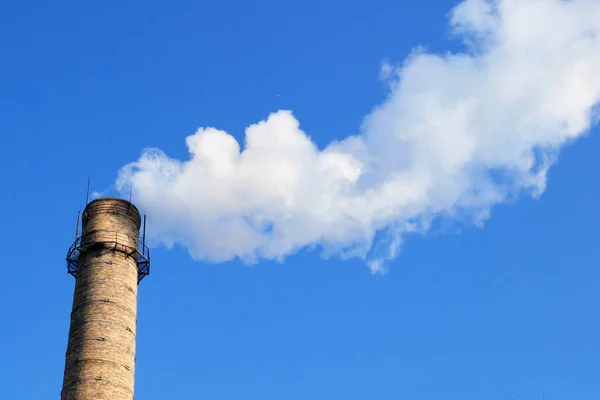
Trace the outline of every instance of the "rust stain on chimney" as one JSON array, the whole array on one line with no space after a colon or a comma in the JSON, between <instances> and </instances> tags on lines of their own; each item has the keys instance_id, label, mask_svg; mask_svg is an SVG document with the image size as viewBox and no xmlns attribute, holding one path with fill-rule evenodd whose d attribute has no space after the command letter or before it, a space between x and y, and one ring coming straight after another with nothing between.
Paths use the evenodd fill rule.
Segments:
<instances>
[{"instance_id":1,"label":"rust stain on chimney","mask_svg":"<svg viewBox=\"0 0 600 400\"><path fill-rule=\"evenodd\" d=\"M136 355L137 292L139 282L149 271L149 254L145 246L140 244L139 237L141 219L137 208L127 201L113 198L100 198L88 204L82 215L82 234L70 248L67 260L69 271L76 278L61 400L132 400L134 396L134 379Z\"/></svg>"}]
</instances>

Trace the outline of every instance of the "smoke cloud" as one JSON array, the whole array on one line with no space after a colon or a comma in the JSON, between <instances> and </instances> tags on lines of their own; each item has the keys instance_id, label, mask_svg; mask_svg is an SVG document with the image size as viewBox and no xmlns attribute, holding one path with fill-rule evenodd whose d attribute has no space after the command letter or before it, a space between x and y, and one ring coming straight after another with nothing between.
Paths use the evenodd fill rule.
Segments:
<instances>
[{"instance_id":1,"label":"smoke cloud","mask_svg":"<svg viewBox=\"0 0 600 400\"><path fill-rule=\"evenodd\" d=\"M319 248L324 256L363 257L374 272L384 272L387 261L394 258L406 235L426 232L437 219L480 225L488 218L492 206L523 195L539 196L546 187L547 173L561 147L587 133L597 116L595 105L600 101L600 2L596 0L464 0L449 15L452 32L465 43L466 52L455 54L432 54L418 48L398 67L385 62L380 75L389 85L389 97L364 118L359 134L319 149L301 128L291 111L278 111L246 129L243 148L230 134L215 128L202 128L185 139L190 155L188 160L172 159L159 149L145 149L139 159L121 168L115 186L125 194L133 183L138 204L147 211L153 222L151 233L161 244L184 246L195 259L218 262L238 258L250 263L263 259L281 259L303 248Z\"/></svg>"}]
</instances>

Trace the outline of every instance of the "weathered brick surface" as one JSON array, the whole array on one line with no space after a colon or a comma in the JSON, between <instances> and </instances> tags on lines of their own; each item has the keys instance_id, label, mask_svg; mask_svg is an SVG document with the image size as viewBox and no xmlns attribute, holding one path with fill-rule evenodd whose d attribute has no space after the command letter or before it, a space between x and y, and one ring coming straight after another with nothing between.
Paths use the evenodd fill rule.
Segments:
<instances>
[{"instance_id":1,"label":"weathered brick surface","mask_svg":"<svg viewBox=\"0 0 600 400\"><path fill-rule=\"evenodd\" d=\"M140 224L140 215L136 208L124 200L105 198L90 202L83 214L82 246L75 288L61 400L133 400L134 383L137 295L137 264L131 249L137 249Z\"/></svg>"}]
</instances>

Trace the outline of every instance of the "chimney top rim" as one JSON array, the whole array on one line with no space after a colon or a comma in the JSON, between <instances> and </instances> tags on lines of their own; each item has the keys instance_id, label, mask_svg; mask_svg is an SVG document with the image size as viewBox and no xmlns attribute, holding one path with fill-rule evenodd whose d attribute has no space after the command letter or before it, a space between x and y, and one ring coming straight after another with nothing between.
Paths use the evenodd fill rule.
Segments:
<instances>
[{"instance_id":1,"label":"chimney top rim","mask_svg":"<svg viewBox=\"0 0 600 400\"><path fill-rule=\"evenodd\" d=\"M120 208L126 207L127 213L137 221L138 229L141 224L141 214L138 209L133 203L121 198L113 197L103 197L92 200L88 203L85 208L83 212L84 216L91 210L97 209L97 207L102 207L101 204L104 203L108 204L112 203L116 205L118 203Z\"/></svg>"}]
</instances>

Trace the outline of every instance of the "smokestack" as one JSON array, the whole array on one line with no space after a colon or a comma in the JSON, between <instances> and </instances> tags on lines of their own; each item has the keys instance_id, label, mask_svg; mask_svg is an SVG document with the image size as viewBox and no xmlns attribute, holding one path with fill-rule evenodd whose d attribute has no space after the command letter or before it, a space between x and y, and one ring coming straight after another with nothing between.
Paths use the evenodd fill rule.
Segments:
<instances>
[{"instance_id":1,"label":"smokestack","mask_svg":"<svg viewBox=\"0 0 600 400\"><path fill-rule=\"evenodd\" d=\"M100 198L89 203L82 214L82 232L68 251L67 258L68 272L76 278L61 400L107 399L114 400L134 400L134 375L136 355L137 285L149 272L149 251L139 239L141 218L137 208L127 201L114 198Z\"/></svg>"}]
</instances>

